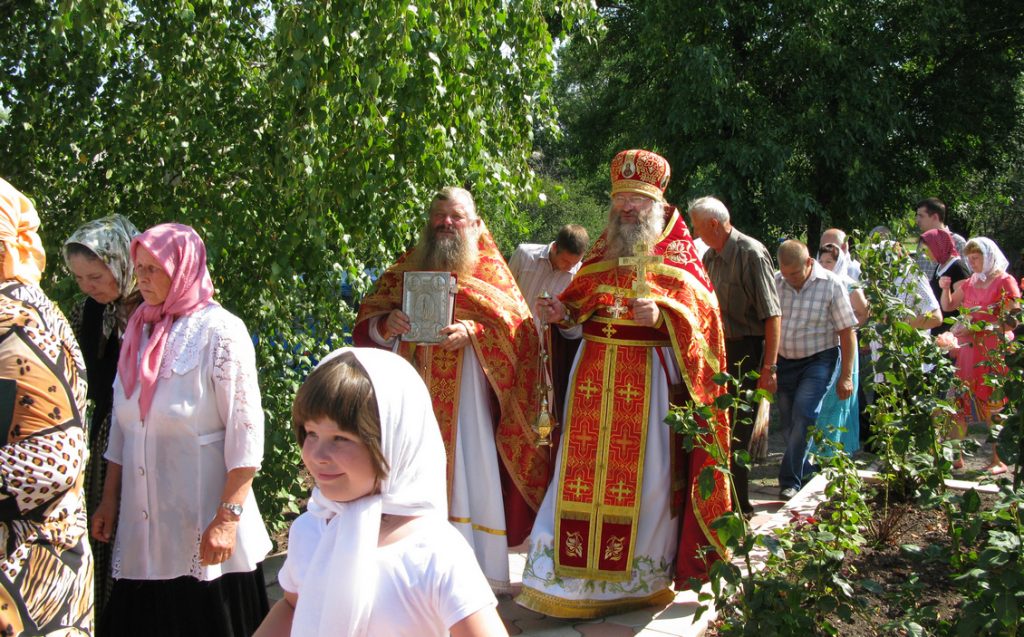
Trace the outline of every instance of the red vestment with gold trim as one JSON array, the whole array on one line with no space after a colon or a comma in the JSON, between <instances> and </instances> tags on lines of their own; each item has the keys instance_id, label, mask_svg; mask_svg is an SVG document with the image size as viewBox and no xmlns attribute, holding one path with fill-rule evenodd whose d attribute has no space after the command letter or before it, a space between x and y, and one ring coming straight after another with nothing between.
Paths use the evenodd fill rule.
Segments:
<instances>
[{"instance_id":1,"label":"red vestment with gold trim","mask_svg":"<svg viewBox=\"0 0 1024 637\"><path fill-rule=\"evenodd\" d=\"M554 489L553 572L538 579L551 582L564 577L609 582L630 582L634 576L634 554L644 470L651 415L665 409L651 404L651 377L677 367L683 380L677 394L707 405L724 390L711 379L725 364L724 336L718 303L686 227L678 213L668 206L666 229L651 253L658 258L626 259L632 263L622 266L617 259L605 259L606 237L602 234L571 284L559 297L582 327L586 343L578 359L568 394L559 468ZM701 499L696 480L702 468L714 465L714 460L700 448L685 454L673 436L672 465L673 504L683 515L671 521L679 532L675 579L706 578L707 564L695 556L699 547L711 545L720 555L726 551L710 527L712 521L732 508L725 478L715 471L715 490L709 499ZM527 606L556 616L583 617L614 613L615 600L575 598L567 584L562 594L552 594L528 584L519 600ZM656 327L639 326L623 305L623 299L640 295L655 299L662 315ZM724 412L715 423L714 433L721 447L729 449L729 426ZM637 272L643 270L647 288L638 293ZM664 360L670 350L675 361Z\"/></svg>"}]
</instances>

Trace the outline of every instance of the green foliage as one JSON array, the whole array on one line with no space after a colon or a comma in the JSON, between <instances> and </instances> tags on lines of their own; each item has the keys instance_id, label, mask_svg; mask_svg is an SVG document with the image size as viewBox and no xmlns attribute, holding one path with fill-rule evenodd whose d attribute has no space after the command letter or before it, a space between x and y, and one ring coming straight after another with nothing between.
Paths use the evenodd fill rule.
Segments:
<instances>
[{"instance_id":1,"label":"green foliage","mask_svg":"<svg viewBox=\"0 0 1024 637\"><path fill-rule=\"evenodd\" d=\"M864 488L849 457L832 448L821 469L829 482L826 491L830 505L816 517L794 516L791 524L770 534L752 534L741 513L727 513L713 522L712 527L731 555L731 561L714 561L709 570L711 593L698 593L699 602L713 602L719 613L719 635L840 634L840 629L832 623L832 616L846 621L862 606L855 595L853 586L841 568L847 551L857 552L865 540L861 533L867 517ZM685 449L702 448L716 461L714 466L703 469L699 479L702 497L710 496L713 472L724 474L735 499L735 488L728 467L727 450L720 447L708 427L717 410L735 409L739 420L750 422L755 406L766 393L738 389L738 380L727 373L718 373L713 381L729 390L716 400L714 406L683 405L673 407L665 421L680 435ZM757 553L765 554L763 569L754 568L753 556ZM827 448L832 444L816 432L818 448ZM736 451L736 461L747 462L746 453ZM690 586L699 592L702 583L694 579ZM707 609L702 605L697 617Z\"/></svg>"},{"instance_id":2,"label":"green foliage","mask_svg":"<svg viewBox=\"0 0 1024 637\"><path fill-rule=\"evenodd\" d=\"M917 302L914 281L920 274L912 260L893 242L867 241L859 252L864 280L870 283L863 288L870 307L871 318L867 326L860 331L860 338L878 345L869 383L875 398L868 411L871 420L872 442L879 456L879 473L885 483L886 507L891 496L901 502L920 496L922 488L928 492L943 491L943 479L950 476L954 451L952 444L942 442L951 432L955 408L947 397L951 388L958 386L953 362L936 347L927 332L911 328L909 324ZM883 376L883 382L874 382L875 373Z\"/></svg>"},{"instance_id":3,"label":"green foliage","mask_svg":"<svg viewBox=\"0 0 1024 637\"><path fill-rule=\"evenodd\" d=\"M592 243L596 240L607 224L608 204L607 196L597 197L587 192L579 180L558 181L541 172L540 186L546 200L535 204L527 202L520 205L522 228L516 235L500 238L505 240L500 244L505 254L510 254L519 243L527 242L536 243L547 243L554 240L560 228L567 224L578 224L586 227Z\"/></svg>"},{"instance_id":4,"label":"green foliage","mask_svg":"<svg viewBox=\"0 0 1024 637\"><path fill-rule=\"evenodd\" d=\"M475 192L482 215L498 237L515 236L527 226L514 206L536 199L539 191L528 161L535 131L551 129L555 112L550 86L553 69L552 23L572 28L592 17L584 0L544 0L498 5L471 0L444 2L377 0L329 3L289 0L242 3L225 0L70 0L60 3L8 2L0 39L0 141L6 178L36 201L51 265L44 288L66 305L74 287L60 266L59 245L83 221L115 212L129 216L141 229L165 220L192 224L206 241L218 299L258 336L258 361L267 417L267 459L254 487L269 525L278 527L302 490L288 416L292 394L312 361L345 338L353 313L340 298L342 282L353 284L357 296L367 288L366 269L386 266L415 239L432 191L444 185L464 185Z\"/></svg>"},{"instance_id":5,"label":"green foliage","mask_svg":"<svg viewBox=\"0 0 1024 637\"><path fill-rule=\"evenodd\" d=\"M992 149L990 156L991 166L968 174L962 183L953 182L948 184L938 181L926 191L940 193L951 206L951 227L958 229L967 237L985 236L995 239L1002 248L1018 277L1024 276L1024 263L1020 260L1024 249L1024 133L1024 118L1020 118L1006 144ZM1024 104L1024 75L1016 80L1017 104Z\"/></svg>"},{"instance_id":6,"label":"green foliage","mask_svg":"<svg viewBox=\"0 0 1024 637\"><path fill-rule=\"evenodd\" d=\"M1024 494L1021 472L1024 467L1024 338L1019 332L1013 340L998 339L998 347L992 355L1005 361L1006 367L986 375L986 384L993 386L993 400L1005 399L1004 409L994 418L999 424L993 430L993 441L1003 459L1014 466L1014 478L1012 486L1005 480L1001 481L998 498L990 509L980 507L980 498L973 490L967 492L952 525L955 533L961 534L967 549L958 564L961 573L957 579L967 601L960 614L956 629L956 635L996 634L1003 635L1017 635L1024 631L1024 560L1021 556L1024 543ZM1021 315L1019 308L1004 308L997 321L999 332L1006 326L1018 326ZM992 325L976 323L971 329L983 329Z\"/></svg>"},{"instance_id":7,"label":"green foliage","mask_svg":"<svg viewBox=\"0 0 1024 637\"><path fill-rule=\"evenodd\" d=\"M1020 610L1024 597L1024 565L1021 561L1022 515L1024 498L1018 477L1014 488L1003 482L998 502L990 510L984 507L977 491L956 492L945 489L953 455L960 452L960 444L942 443L956 408L944 397L963 390L956 381L950 361L922 334L900 323L901 301L911 288L900 289L899 281L906 280L914 268L892 243L868 245L861 253L864 276L873 283L866 287L874 322L866 332L883 345L874 367L885 375L885 383L874 383L876 401L871 410L886 508L892 495L901 498L918 496L921 506L938 505L945 513L951 546L947 557L967 602L956 615L955 635L999 634L1017 635L1022 625ZM1019 337L1011 342L1001 338L993 357L1004 359L1008 366L989 375L985 381L994 387L993 399L1006 398L1007 403L1001 415L1004 425L996 440L1001 455L1006 455L1021 469L1019 452L1022 442L1021 409L1024 404L1024 345ZM920 587L903 590L908 614L890 626L921 634L922 626L949 628L932 610L912 603ZM958 321L963 328L976 332L992 328L988 322L970 323L969 318ZM1017 318L1005 311L996 323L1014 326ZM921 369L922 362L931 366L927 373Z\"/></svg>"},{"instance_id":8,"label":"green foliage","mask_svg":"<svg viewBox=\"0 0 1024 637\"><path fill-rule=\"evenodd\" d=\"M702 405L692 402L681 405L673 405L664 421L676 432L681 435L682 446L687 452L700 447L714 460L715 465L703 468L698 477L698 487L702 498L709 498L714 488L714 473L725 475L734 507L738 502L738 496L730 469L730 452L734 461L749 467L751 459L747 450L734 450L723 448L710 428L710 424L715 422L716 415L734 410L734 422L751 425L755 412L755 407L763 397L771 401L772 395L761 389L754 390L742 389L739 380L726 372L719 372L713 378L713 382L726 389L711 405ZM757 371L749 371L745 376L756 380L759 376ZM744 533L746 533L746 522L742 516L738 516Z\"/></svg>"},{"instance_id":9,"label":"green foliage","mask_svg":"<svg viewBox=\"0 0 1024 637\"><path fill-rule=\"evenodd\" d=\"M974 552L972 562L966 565L963 572L957 579L967 601L959 615L956 631L956 635L1019 635L1024 627L1024 618L1021 611L1024 606L1024 561L1022 557L1024 530L1022 515L1024 511L1024 490L1005 483L1000 488L998 500L990 510L973 510L971 515L986 528L979 551Z\"/></svg>"},{"instance_id":10,"label":"green foliage","mask_svg":"<svg viewBox=\"0 0 1024 637\"><path fill-rule=\"evenodd\" d=\"M683 4L650 0L628 0L604 5L606 32L598 39L573 38L560 56L560 108L567 136L552 154L576 158L585 173L623 147L644 147L662 151L674 168L669 200L681 202L710 192L726 201L738 225L763 236L775 231L816 238L824 222L848 228L904 216L909 204L924 195L939 194L956 202L969 181L976 182L970 192L981 194L997 175L991 173L1014 126L1019 128L1021 104L1015 85L1024 67L1024 31L1007 16L1020 16L1016 0L955 4L938 0L838 3L825 0L800 0L784 3L755 3L726 0Z\"/></svg>"},{"instance_id":11,"label":"green foliage","mask_svg":"<svg viewBox=\"0 0 1024 637\"><path fill-rule=\"evenodd\" d=\"M719 613L719 635L779 635L798 634L831 635L843 634L835 620L848 621L864 606L855 593L855 584L843 565L847 554L858 551L865 541L862 532L867 516L864 485L857 476L854 464L845 454L836 452L822 469L829 481L827 490L828 501L813 518L794 514L789 525L770 534L729 536L730 549L747 562L746 569L741 569L734 563L715 563L711 572L711 593L699 595L702 602L714 601ZM750 556L755 551L765 555L763 569L751 569ZM819 437L817 445L831 444Z\"/></svg>"}]
</instances>

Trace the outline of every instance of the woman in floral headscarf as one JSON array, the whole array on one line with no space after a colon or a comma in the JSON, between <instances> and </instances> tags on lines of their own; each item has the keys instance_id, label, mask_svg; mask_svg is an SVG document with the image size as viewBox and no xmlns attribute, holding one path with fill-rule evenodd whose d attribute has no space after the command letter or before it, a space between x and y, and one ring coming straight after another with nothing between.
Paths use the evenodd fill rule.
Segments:
<instances>
[{"instance_id":1,"label":"woman in floral headscarf","mask_svg":"<svg viewBox=\"0 0 1024 637\"><path fill-rule=\"evenodd\" d=\"M101 499L106 465L103 454L107 444L113 395L113 386L122 337L128 318L142 300L137 288L130 253L130 242L140 232L127 218L116 214L85 223L65 241L63 252L66 264L86 298L75 307L70 317L72 326L82 351L90 381L88 395L93 404L89 425L89 447L92 451L87 467L85 488L87 509L90 516L95 513ZM100 618L111 586L110 565L111 557L108 543L93 541L96 616Z\"/></svg>"},{"instance_id":2,"label":"woman in floral headscarf","mask_svg":"<svg viewBox=\"0 0 1024 637\"><path fill-rule=\"evenodd\" d=\"M102 619L105 635L246 637L254 632L269 609L261 565L271 546L250 486L262 459L264 425L253 344L244 323L213 300L214 289L206 264L206 247L192 227L162 223L133 239L130 250L143 302L128 321L120 353L109 439L105 455L109 463L102 501L92 521L93 538L109 543L116 525L113 556L114 585Z\"/></svg>"},{"instance_id":3,"label":"woman in floral headscarf","mask_svg":"<svg viewBox=\"0 0 1024 637\"><path fill-rule=\"evenodd\" d=\"M1012 329L1015 325L1003 325L1000 315L1017 306L1021 295L1019 287L1013 277L1006 273L1008 262L994 242L986 236L970 239L963 250L974 273L954 291L950 276L944 276L939 279L942 295L940 301L943 310L967 309L971 322L985 322L989 324L983 331L970 331L959 327L953 331L961 343L956 356L957 374L968 386L961 398L957 419L961 436L965 435L967 422L973 416L992 425L992 415L1001 408L1002 402L992 401L993 388L984 383L985 376L1004 370L1003 361L996 358L999 354L999 338L1005 338L1007 329ZM1006 466L998 457L996 445L993 445L992 459L988 469L992 474L1006 473Z\"/></svg>"},{"instance_id":4,"label":"woman in floral headscarf","mask_svg":"<svg viewBox=\"0 0 1024 637\"><path fill-rule=\"evenodd\" d=\"M86 513L82 490L82 472L88 450L83 415L86 399L85 367L77 343L63 315L37 286L46 261L38 234L39 218L31 202L4 180L0 181L0 394L0 530L0 635L92 635L93 627L92 557L86 534Z\"/></svg>"}]
</instances>

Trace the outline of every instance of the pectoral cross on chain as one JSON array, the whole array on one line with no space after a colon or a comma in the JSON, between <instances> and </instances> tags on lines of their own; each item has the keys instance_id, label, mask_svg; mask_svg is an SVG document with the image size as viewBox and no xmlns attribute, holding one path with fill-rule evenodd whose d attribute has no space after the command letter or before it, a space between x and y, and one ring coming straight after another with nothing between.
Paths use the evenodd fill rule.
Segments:
<instances>
[{"instance_id":1,"label":"pectoral cross on chain","mask_svg":"<svg viewBox=\"0 0 1024 637\"><path fill-rule=\"evenodd\" d=\"M629 311L628 307L624 305L623 297L618 295L615 298L614 305L608 307L607 312L616 319L620 318Z\"/></svg>"},{"instance_id":2,"label":"pectoral cross on chain","mask_svg":"<svg viewBox=\"0 0 1024 637\"><path fill-rule=\"evenodd\" d=\"M650 250L649 246L642 242L638 242L634 248L634 256L630 257L620 257L618 261L620 266L631 266L635 268L636 275L632 288L632 298L647 298L651 293L651 288L647 282L646 277L648 265L658 264L662 262L662 257L648 254Z\"/></svg>"}]
</instances>

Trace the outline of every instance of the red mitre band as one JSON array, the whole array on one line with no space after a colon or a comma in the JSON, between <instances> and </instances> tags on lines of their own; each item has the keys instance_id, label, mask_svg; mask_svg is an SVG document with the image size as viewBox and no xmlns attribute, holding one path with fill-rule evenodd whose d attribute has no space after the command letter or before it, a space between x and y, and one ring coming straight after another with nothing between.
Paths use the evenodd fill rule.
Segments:
<instances>
[{"instance_id":1,"label":"red mitre band","mask_svg":"<svg viewBox=\"0 0 1024 637\"><path fill-rule=\"evenodd\" d=\"M633 192L649 196L658 201L664 201L663 194L668 184L671 172L668 160L650 151L634 149L622 151L615 156L611 163L610 171L612 186L610 194L614 195L620 192Z\"/></svg>"}]
</instances>

